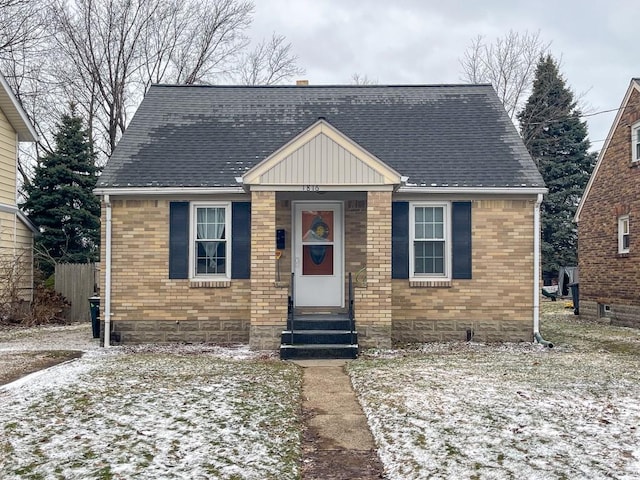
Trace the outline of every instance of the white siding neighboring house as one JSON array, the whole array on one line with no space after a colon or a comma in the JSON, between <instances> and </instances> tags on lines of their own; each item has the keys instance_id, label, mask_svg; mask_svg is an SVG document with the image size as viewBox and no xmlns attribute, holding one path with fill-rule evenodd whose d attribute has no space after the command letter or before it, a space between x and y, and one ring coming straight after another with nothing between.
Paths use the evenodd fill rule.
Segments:
<instances>
[{"instance_id":1,"label":"white siding neighboring house","mask_svg":"<svg viewBox=\"0 0 640 480\"><path fill-rule=\"evenodd\" d=\"M20 210L17 203L17 174L18 146L20 142L35 142L37 138L35 130L16 98L4 77L0 73L0 275L7 276L6 268L19 267L14 270L20 272L20 289L21 297L27 300L31 298L33 286L33 239L38 230ZM7 282L6 277L0 287L5 287Z\"/></svg>"}]
</instances>

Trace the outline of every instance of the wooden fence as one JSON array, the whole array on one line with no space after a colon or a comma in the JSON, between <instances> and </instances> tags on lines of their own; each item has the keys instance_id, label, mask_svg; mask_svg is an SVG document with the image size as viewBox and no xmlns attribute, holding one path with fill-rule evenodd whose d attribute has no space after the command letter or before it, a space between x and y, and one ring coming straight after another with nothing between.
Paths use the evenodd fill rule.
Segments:
<instances>
[{"instance_id":1,"label":"wooden fence","mask_svg":"<svg viewBox=\"0 0 640 480\"><path fill-rule=\"evenodd\" d=\"M93 263L85 264L60 264L55 266L55 290L61 294L71 302L71 308L66 316L67 320L75 322L90 321L90 314L88 298L96 294L96 289L99 284L99 264Z\"/></svg>"}]
</instances>

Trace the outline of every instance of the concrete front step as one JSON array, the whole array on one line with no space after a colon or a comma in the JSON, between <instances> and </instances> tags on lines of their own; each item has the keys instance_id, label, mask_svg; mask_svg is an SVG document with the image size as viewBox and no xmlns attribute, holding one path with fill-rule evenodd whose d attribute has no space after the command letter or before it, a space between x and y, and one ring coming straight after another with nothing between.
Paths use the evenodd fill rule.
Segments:
<instances>
[{"instance_id":1,"label":"concrete front step","mask_svg":"<svg viewBox=\"0 0 640 480\"><path fill-rule=\"evenodd\" d=\"M356 359L358 352L358 344L345 345L341 344L317 344L295 345L286 345L282 344L280 350L280 359L333 359L337 358Z\"/></svg>"}]
</instances>

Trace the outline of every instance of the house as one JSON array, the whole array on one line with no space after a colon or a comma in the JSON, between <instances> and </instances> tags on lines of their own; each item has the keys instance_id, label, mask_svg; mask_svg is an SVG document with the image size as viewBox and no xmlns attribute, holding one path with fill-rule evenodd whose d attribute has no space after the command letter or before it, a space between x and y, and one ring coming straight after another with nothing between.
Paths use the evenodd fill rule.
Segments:
<instances>
[{"instance_id":1,"label":"house","mask_svg":"<svg viewBox=\"0 0 640 480\"><path fill-rule=\"evenodd\" d=\"M14 296L26 300L32 299L33 281L33 238L38 231L18 207L17 175L18 147L20 142L35 142L37 138L35 130L4 77L0 73L0 278L0 296Z\"/></svg>"},{"instance_id":2,"label":"house","mask_svg":"<svg viewBox=\"0 0 640 480\"><path fill-rule=\"evenodd\" d=\"M579 315L591 319L609 317L612 324L640 327L640 244L638 234L640 223L640 79L636 78L631 81L597 161L575 216L578 227L578 245L580 280Z\"/></svg>"},{"instance_id":3,"label":"house","mask_svg":"<svg viewBox=\"0 0 640 480\"><path fill-rule=\"evenodd\" d=\"M388 347L394 342L417 342L461 339L531 341L539 306L539 207L545 188L542 178L490 85L376 86L283 86L267 87L155 85L151 87L104 170L95 191L103 201L102 280L104 326L119 342L248 342L253 349L275 349L286 343L296 344L293 329L309 327L305 342L315 343L313 316L351 314L360 346Z\"/></svg>"}]
</instances>

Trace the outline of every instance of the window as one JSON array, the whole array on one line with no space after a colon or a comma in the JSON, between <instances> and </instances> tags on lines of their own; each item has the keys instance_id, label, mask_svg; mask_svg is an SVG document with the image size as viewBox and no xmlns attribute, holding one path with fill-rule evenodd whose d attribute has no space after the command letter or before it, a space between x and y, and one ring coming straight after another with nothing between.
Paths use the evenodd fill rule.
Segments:
<instances>
[{"instance_id":1,"label":"window","mask_svg":"<svg viewBox=\"0 0 640 480\"><path fill-rule=\"evenodd\" d=\"M610 305L598 303L598 317L600 318L609 317L612 315L612 311Z\"/></svg>"},{"instance_id":2,"label":"window","mask_svg":"<svg viewBox=\"0 0 640 480\"><path fill-rule=\"evenodd\" d=\"M632 146L632 161L635 162L640 161L640 122L632 126L631 130L632 134L631 144Z\"/></svg>"},{"instance_id":3,"label":"window","mask_svg":"<svg viewBox=\"0 0 640 480\"><path fill-rule=\"evenodd\" d=\"M618 253L629 253L629 216L625 215L618 218Z\"/></svg>"},{"instance_id":4,"label":"window","mask_svg":"<svg viewBox=\"0 0 640 480\"><path fill-rule=\"evenodd\" d=\"M448 204L424 203L411 204L410 217L411 228L410 233L411 238L410 247L411 251L410 258L410 271L412 277L434 277L447 279L451 277L450 254L450 209Z\"/></svg>"},{"instance_id":5,"label":"window","mask_svg":"<svg viewBox=\"0 0 640 480\"><path fill-rule=\"evenodd\" d=\"M192 204L191 239L191 277L217 277L230 278L230 261L230 217L228 204Z\"/></svg>"}]
</instances>

